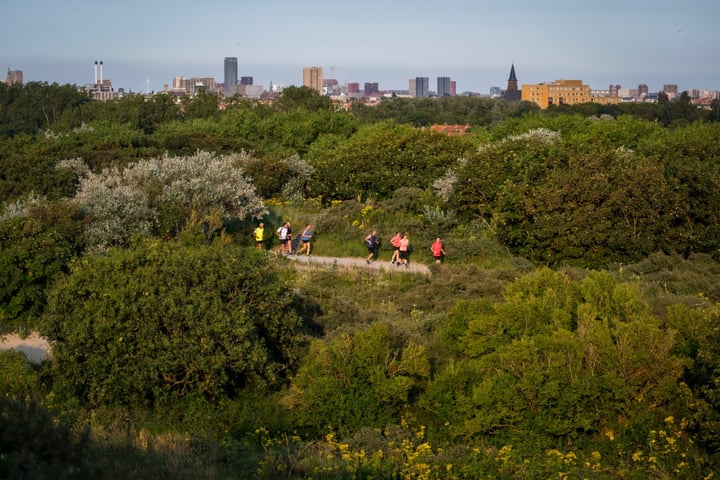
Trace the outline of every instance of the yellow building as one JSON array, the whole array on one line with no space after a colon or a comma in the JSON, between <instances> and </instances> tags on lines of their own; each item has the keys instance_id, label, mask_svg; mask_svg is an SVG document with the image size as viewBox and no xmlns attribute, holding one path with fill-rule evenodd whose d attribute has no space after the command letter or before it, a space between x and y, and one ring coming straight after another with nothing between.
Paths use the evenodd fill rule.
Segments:
<instances>
[{"instance_id":1,"label":"yellow building","mask_svg":"<svg viewBox=\"0 0 720 480\"><path fill-rule=\"evenodd\" d=\"M321 67L307 67L303 69L303 86L308 87L317 91L321 94L323 93L323 72Z\"/></svg>"},{"instance_id":2,"label":"yellow building","mask_svg":"<svg viewBox=\"0 0 720 480\"><path fill-rule=\"evenodd\" d=\"M544 109L554 105L572 105L591 102L590 86L583 84L581 80L558 80L551 83L544 83L532 85L522 85L521 92L521 100L526 101L532 101Z\"/></svg>"}]
</instances>

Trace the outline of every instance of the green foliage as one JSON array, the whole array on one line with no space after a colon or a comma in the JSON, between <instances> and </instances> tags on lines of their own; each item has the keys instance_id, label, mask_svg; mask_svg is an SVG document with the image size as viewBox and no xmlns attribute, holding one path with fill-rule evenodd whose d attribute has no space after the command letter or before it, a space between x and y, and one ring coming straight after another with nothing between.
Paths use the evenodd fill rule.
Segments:
<instances>
[{"instance_id":1,"label":"green foliage","mask_svg":"<svg viewBox=\"0 0 720 480\"><path fill-rule=\"evenodd\" d=\"M68 426L56 422L47 411L35 403L11 399L0 395L0 463L0 478L23 478L88 479L97 478L98 473L88 461L86 456L88 440L87 431L75 436Z\"/></svg>"},{"instance_id":2,"label":"green foliage","mask_svg":"<svg viewBox=\"0 0 720 480\"><path fill-rule=\"evenodd\" d=\"M714 202L719 185L716 158L718 154L716 126L689 126L693 133L665 133L644 122L623 117L616 120L592 120L569 116L550 118L535 115L505 123L492 130L499 140L480 148L456 169L456 179L451 201L452 207L465 219L480 217L495 227L499 238L514 253L543 264L603 267L610 262L633 262L658 250L683 253L700 252L716 254L719 222ZM696 136L696 141L680 141L687 136Z\"/></svg>"},{"instance_id":3,"label":"green foliage","mask_svg":"<svg viewBox=\"0 0 720 480\"><path fill-rule=\"evenodd\" d=\"M384 99L378 104L370 106L359 103L353 105L353 113L367 123L373 123L391 120L399 123L422 127L434 124L465 124L475 126L489 126L507 117L520 116L529 111L538 111L538 106L531 102L517 102L509 104L503 100L493 99L471 96L450 96L441 98L396 98Z\"/></svg>"},{"instance_id":4,"label":"green foliage","mask_svg":"<svg viewBox=\"0 0 720 480\"><path fill-rule=\"evenodd\" d=\"M515 442L518 431L526 443L536 441L540 445L554 445L561 439L587 439L602 434L602 429L624 424L641 429L646 413L672 406L681 391L677 384L684 367L683 359L672 354L674 334L661 328L660 322L652 316L634 287L618 283L610 274L594 273L577 283L559 272L544 269L523 277L506 288L505 302L491 306L485 303L458 306L449 317L444 336L451 350L464 352L456 362L449 364L429 387L422 404L439 419L454 419L449 434L469 438L488 435Z\"/></svg>"},{"instance_id":5,"label":"green foliage","mask_svg":"<svg viewBox=\"0 0 720 480\"><path fill-rule=\"evenodd\" d=\"M75 264L70 274L58 283L51 296L49 313L41 331L52 344L56 378L61 386L91 405L122 405L139 406L196 393L212 398L225 396L248 386L277 382L296 358L301 324L293 309L288 286L271 271L265 258L255 251L216 244L209 247L183 246L176 243L146 242L125 250L114 250L103 256L87 256Z\"/></svg>"},{"instance_id":6,"label":"green foliage","mask_svg":"<svg viewBox=\"0 0 720 480\"><path fill-rule=\"evenodd\" d=\"M282 112L287 112L292 110L301 109L311 112L326 111L330 111L333 107L331 99L311 88L304 86L300 87L291 86L284 89L280 95L273 104L274 108Z\"/></svg>"},{"instance_id":7,"label":"green foliage","mask_svg":"<svg viewBox=\"0 0 720 480\"><path fill-rule=\"evenodd\" d=\"M8 218L0 223L0 268L3 272L4 280L0 285L0 331L25 330L34 326L46 307L47 292L56 277L67 270L67 264L79 251L78 239L80 226L75 217L77 210L65 201L38 205L29 209L27 216Z\"/></svg>"},{"instance_id":8,"label":"green foliage","mask_svg":"<svg viewBox=\"0 0 720 480\"><path fill-rule=\"evenodd\" d=\"M319 341L314 342L293 380L293 385L285 402L298 424L318 433L327 428L344 432L352 432L364 426L381 428L390 423L397 422L404 405L411 401L429 377L430 367L423 347L410 342L400 346L393 343L391 333L387 326L379 322L353 334L342 334L329 342Z\"/></svg>"},{"instance_id":9,"label":"green foliage","mask_svg":"<svg viewBox=\"0 0 720 480\"><path fill-rule=\"evenodd\" d=\"M309 159L315 170L314 182L309 189L310 196L319 196L326 200L339 200L355 199L362 201L369 197L387 198L399 187L428 188L434 180L442 176L448 165L464 155L467 144L455 137L418 130L387 122L362 127L350 138L329 151L313 151Z\"/></svg>"},{"instance_id":10,"label":"green foliage","mask_svg":"<svg viewBox=\"0 0 720 480\"><path fill-rule=\"evenodd\" d=\"M40 398L44 390L41 378L40 368L33 364L24 353L12 350L0 351L0 398L4 396L9 398L22 399Z\"/></svg>"},{"instance_id":11,"label":"green foliage","mask_svg":"<svg viewBox=\"0 0 720 480\"><path fill-rule=\"evenodd\" d=\"M49 129L62 118L65 112L79 109L90 101L88 94L71 85L49 84L45 82L28 82L24 84L16 83L8 85L4 83L0 85L0 138L12 137L19 134L34 134L41 130Z\"/></svg>"}]
</instances>

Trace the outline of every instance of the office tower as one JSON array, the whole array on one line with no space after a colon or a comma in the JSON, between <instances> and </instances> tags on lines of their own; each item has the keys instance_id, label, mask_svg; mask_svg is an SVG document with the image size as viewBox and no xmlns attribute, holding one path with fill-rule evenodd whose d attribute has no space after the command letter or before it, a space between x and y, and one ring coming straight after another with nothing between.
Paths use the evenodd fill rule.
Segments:
<instances>
[{"instance_id":1,"label":"office tower","mask_svg":"<svg viewBox=\"0 0 720 480\"><path fill-rule=\"evenodd\" d=\"M226 57L224 60L224 91L225 95L234 95L237 91L236 87L238 82L238 64L237 57Z\"/></svg>"},{"instance_id":2,"label":"office tower","mask_svg":"<svg viewBox=\"0 0 720 480\"><path fill-rule=\"evenodd\" d=\"M676 84L665 84L663 87L663 91L667 96L670 100L677 98L678 94L678 85Z\"/></svg>"},{"instance_id":3,"label":"office tower","mask_svg":"<svg viewBox=\"0 0 720 480\"><path fill-rule=\"evenodd\" d=\"M23 82L23 71L19 70L12 70L8 69L7 76L5 82L5 83L9 85L14 83L18 83L22 84Z\"/></svg>"},{"instance_id":4,"label":"office tower","mask_svg":"<svg viewBox=\"0 0 720 480\"><path fill-rule=\"evenodd\" d=\"M303 86L316 90L318 93L323 94L323 74L322 67L315 67L305 67L303 70Z\"/></svg>"},{"instance_id":5,"label":"office tower","mask_svg":"<svg viewBox=\"0 0 720 480\"><path fill-rule=\"evenodd\" d=\"M414 98L420 98L429 96L429 77L416 77L409 80L409 95Z\"/></svg>"},{"instance_id":6,"label":"office tower","mask_svg":"<svg viewBox=\"0 0 720 480\"><path fill-rule=\"evenodd\" d=\"M254 78L251 76L244 76L240 78L240 85L253 85Z\"/></svg>"},{"instance_id":7,"label":"office tower","mask_svg":"<svg viewBox=\"0 0 720 480\"><path fill-rule=\"evenodd\" d=\"M437 77L437 97L450 96L450 84L451 82L450 77Z\"/></svg>"},{"instance_id":8,"label":"office tower","mask_svg":"<svg viewBox=\"0 0 720 480\"><path fill-rule=\"evenodd\" d=\"M364 85L364 96L368 97L379 92L379 86L378 82L366 82Z\"/></svg>"},{"instance_id":9,"label":"office tower","mask_svg":"<svg viewBox=\"0 0 720 480\"><path fill-rule=\"evenodd\" d=\"M347 90L348 94L358 94L359 92L359 83L355 82L352 82L347 84Z\"/></svg>"}]
</instances>

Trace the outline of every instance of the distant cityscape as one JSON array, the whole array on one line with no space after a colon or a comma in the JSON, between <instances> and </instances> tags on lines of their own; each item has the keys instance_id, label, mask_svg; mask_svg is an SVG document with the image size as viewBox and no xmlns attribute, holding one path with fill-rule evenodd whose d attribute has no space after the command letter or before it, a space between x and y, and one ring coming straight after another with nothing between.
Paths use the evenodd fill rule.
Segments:
<instances>
[{"instance_id":1,"label":"distant cityscape","mask_svg":"<svg viewBox=\"0 0 720 480\"><path fill-rule=\"evenodd\" d=\"M377 82L366 82L361 86L359 82L340 83L336 78L324 78L323 68L317 65L303 68L303 86L316 90L319 94L328 96L337 104L347 104L360 101L370 104L392 97L429 98L463 95L502 98L509 102L520 101L532 101L543 109L555 105L569 105L585 103L616 104L627 102L657 102L661 92L671 101L685 92L692 104L702 107L709 107L711 102L720 98L720 90L690 89L680 92L677 84L665 84L660 92L650 92L647 84L640 84L633 88L624 87L618 84L609 85L607 89L592 89L580 79L563 79L535 84L519 84L515 70L515 65L511 63L505 88L493 86L487 94L472 92L456 92L456 83L450 76L437 77L432 90L429 77L421 76L409 78L407 90L383 90ZM273 98L283 91L285 85L271 83L268 87L255 84L252 76L238 76L238 57L225 57L224 62L224 77L220 83L213 77L174 77L171 84L165 84L160 92L150 91L148 84L145 92L129 92L122 88L114 88L110 79L104 77L104 61L94 61L93 82L78 87L89 92L95 100L108 101L128 95L153 95L157 93L172 94L178 96L194 96L201 92L218 94L226 98L237 96L260 100ZM23 71L8 69L5 84L23 83Z\"/></svg>"}]
</instances>

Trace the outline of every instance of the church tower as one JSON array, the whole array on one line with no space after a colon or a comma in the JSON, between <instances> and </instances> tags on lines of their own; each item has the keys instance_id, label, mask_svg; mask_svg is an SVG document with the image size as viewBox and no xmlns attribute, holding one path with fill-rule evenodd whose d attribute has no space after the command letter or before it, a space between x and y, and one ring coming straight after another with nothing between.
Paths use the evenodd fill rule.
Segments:
<instances>
[{"instance_id":1,"label":"church tower","mask_svg":"<svg viewBox=\"0 0 720 480\"><path fill-rule=\"evenodd\" d=\"M508 81L507 89L503 93L503 97L507 102L518 101L521 99L521 92L518 88L518 82L515 71L514 64L512 62L509 76Z\"/></svg>"}]
</instances>

